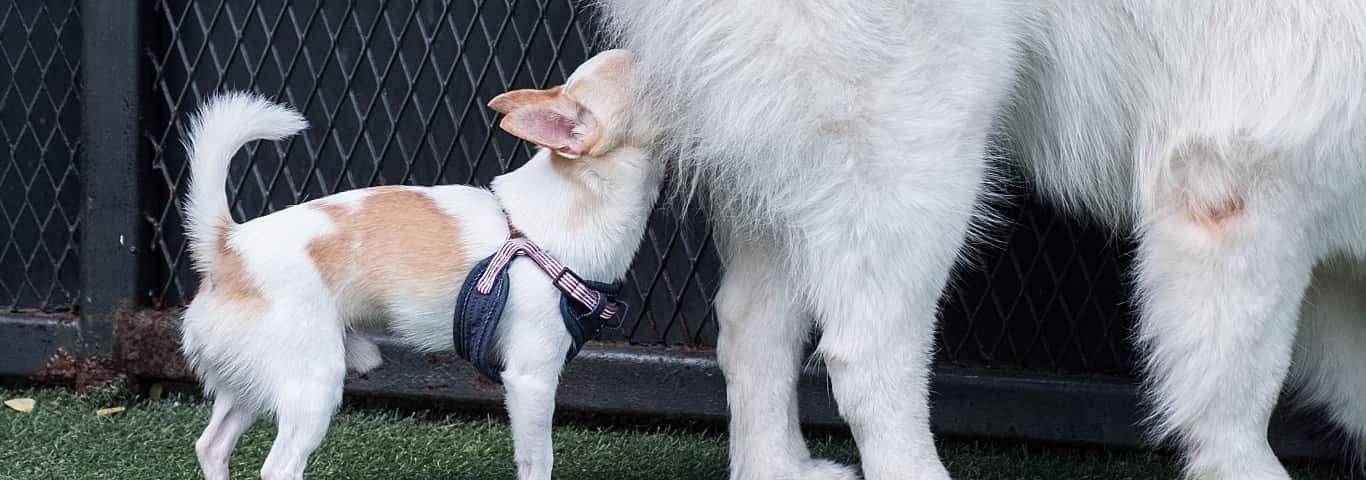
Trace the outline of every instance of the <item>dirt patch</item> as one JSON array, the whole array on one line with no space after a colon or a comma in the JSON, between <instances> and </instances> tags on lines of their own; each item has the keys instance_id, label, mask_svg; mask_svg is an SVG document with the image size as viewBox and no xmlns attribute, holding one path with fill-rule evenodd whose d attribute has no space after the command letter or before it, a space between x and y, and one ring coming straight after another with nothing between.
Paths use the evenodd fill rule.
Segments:
<instances>
[{"instance_id":1,"label":"dirt patch","mask_svg":"<svg viewBox=\"0 0 1366 480\"><path fill-rule=\"evenodd\" d=\"M180 351L179 334L177 324L179 311L155 310L143 310L119 312L115 318L114 360L120 372L139 377L170 380L195 380Z\"/></svg>"},{"instance_id":2,"label":"dirt patch","mask_svg":"<svg viewBox=\"0 0 1366 480\"><path fill-rule=\"evenodd\" d=\"M109 357L103 356L81 359L66 351L59 349L49 360L43 369L31 376L33 380L45 383L72 383L78 391L85 391L107 385L113 382L119 373Z\"/></svg>"}]
</instances>

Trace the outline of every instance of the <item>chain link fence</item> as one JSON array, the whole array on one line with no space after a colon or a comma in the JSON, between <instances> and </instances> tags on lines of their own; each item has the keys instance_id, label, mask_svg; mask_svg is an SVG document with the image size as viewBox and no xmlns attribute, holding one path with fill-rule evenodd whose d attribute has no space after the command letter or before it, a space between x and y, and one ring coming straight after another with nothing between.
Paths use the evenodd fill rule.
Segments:
<instances>
[{"instance_id":1,"label":"chain link fence","mask_svg":"<svg viewBox=\"0 0 1366 480\"><path fill-rule=\"evenodd\" d=\"M1110 235L1104 227L1071 219L1032 199L1018 181L1006 190L1008 200L995 205L997 213L1011 223L993 232L984 243L971 246L966 260L958 267L941 302L939 350L939 361L969 367L1012 368L1061 373L1089 373L1134 376L1135 353L1130 342L1135 310L1130 303L1125 274L1131 245Z\"/></svg>"},{"instance_id":2,"label":"chain link fence","mask_svg":"<svg viewBox=\"0 0 1366 480\"><path fill-rule=\"evenodd\" d=\"M152 166L145 220L152 233L149 248L156 280L146 301L159 308L177 308L191 299L198 281L189 264L179 205L188 170L183 144L186 116L214 91L253 90L300 108L313 126L294 140L252 145L234 161L228 189L234 214L241 221L339 191L378 185L486 184L495 176L523 164L532 152L529 146L492 127L495 116L484 104L504 90L557 85L599 46L590 8L574 0L361 1L305 0L202 1L158 0L145 7L142 54L148 71L141 137ZM956 366L1130 375L1134 359L1128 341L1132 320L1123 278L1127 245L1104 236L1100 228L1061 218L1016 186L997 210L1013 223L994 231L990 241L974 246L943 299L939 362ZM11 157L0 169L0 303L11 308L68 309L81 285L75 259L80 191L75 160L79 147L79 14L74 0L32 0L0 6L0 48L5 60L0 129ZM714 348L717 328L711 305L722 269L704 219L695 212L685 219L662 207L656 211L626 283L626 293L638 306L621 330L606 333L607 341L696 349Z\"/></svg>"},{"instance_id":3,"label":"chain link fence","mask_svg":"<svg viewBox=\"0 0 1366 480\"><path fill-rule=\"evenodd\" d=\"M0 56L5 64L0 69L0 139L4 146L4 161L0 168L0 308L7 310L72 311L80 286L77 243L81 189L76 161L79 152L80 102L77 83L80 59L81 26L76 0L7 1L0 9Z\"/></svg>"}]
</instances>

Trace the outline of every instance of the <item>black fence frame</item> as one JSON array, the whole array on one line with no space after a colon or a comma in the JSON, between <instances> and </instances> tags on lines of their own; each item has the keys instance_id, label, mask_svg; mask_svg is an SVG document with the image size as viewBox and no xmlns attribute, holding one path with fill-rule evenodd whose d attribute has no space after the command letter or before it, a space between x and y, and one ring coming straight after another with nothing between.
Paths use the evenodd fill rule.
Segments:
<instances>
[{"instance_id":1,"label":"black fence frame","mask_svg":"<svg viewBox=\"0 0 1366 480\"><path fill-rule=\"evenodd\" d=\"M157 287L151 271L155 261L146 250L154 234L146 217L151 173L147 162L108 162L108 158L148 159L142 139L147 113L141 106L146 104L148 68L143 58L147 6L141 2L80 0L83 33L81 63L82 126L81 133L82 219L79 248L81 285L100 285L81 289L78 315L0 315L0 337L9 348L0 348L0 376L70 377L70 367L111 370L149 379L190 380L180 366L148 350L174 348L174 321L171 315L152 313L146 300ZM1139 399L1132 378L946 367L937 369L933 380L934 426L940 434L1082 443L1124 447L1143 447ZM590 345L565 374L558 404L572 410L713 419L726 416L723 378L712 352L599 343ZM349 379L347 391L353 394L495 404L501 395L475 383L472 369L451 355L419 355L387 342L382 344L388 363L368 375ZM1338 452L1327 446L1324 433L1308 427L1298 414L1279 414L1273 425L1273 444L1286 456L1329 458ZM799 387L803 421L813 425L841 426L824 372L819 369L805 372ZM157 325L144 329L148 317Z\"/></svg>"}]
</instances>

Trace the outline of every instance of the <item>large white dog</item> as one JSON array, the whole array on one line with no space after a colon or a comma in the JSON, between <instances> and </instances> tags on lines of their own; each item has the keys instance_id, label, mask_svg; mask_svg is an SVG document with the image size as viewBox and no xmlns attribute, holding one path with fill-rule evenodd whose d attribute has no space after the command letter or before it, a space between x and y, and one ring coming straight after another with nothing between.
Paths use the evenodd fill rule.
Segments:
<instances>
[{"instance_id":1,"label":"large white dog","mask_svg":"<svg viewBox=\"0 0 1366 480\"><path fill-rule=\"evenodd\" d=\"M1154 438L1175 440L1185 453L1190 479L1288 479L1266 440L1268 417L1287 383L1302 403L1324 408L1350 438L1366 436L1366 161L1366 1L1347 0L601 0L606 24L619 44L635 52L652 112L663 125L685 187L700 185L725 241L728 271L717 305L722 330L717 351L727 379L731 413L732 479L854 479L851 468L811 459L799 432L794 394L805 339L812 324L822 332L817 350L831 374L834 395L860 449L865 478L947 479L929 432L927 392L937 301L993 180L987 153L992 138L1011 145L1041 191L1067 209L1095 215L1140 242L1135 280L1143 308L1137 336L1145 357Z\"/></svg>"}]
</instances>

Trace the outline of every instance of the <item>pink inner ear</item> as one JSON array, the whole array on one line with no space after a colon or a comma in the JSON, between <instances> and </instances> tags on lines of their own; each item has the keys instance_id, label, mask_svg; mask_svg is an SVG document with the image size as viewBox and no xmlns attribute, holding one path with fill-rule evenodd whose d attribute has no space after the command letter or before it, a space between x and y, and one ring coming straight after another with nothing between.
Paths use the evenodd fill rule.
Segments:
<instances>
[{"instance_id":1,"label":"pink inner ear","mask_svg":"<svg viewBox=\"0 0 1366 480\"><path fill-rule=\"evenodd\" d=\"M535 107L532 111L526 112L518 123L523 127L523 131L528 135L527 139L557 149L567 146L574 146L577 140L574 130L577 125L576 121L552 109Z\"/></svg>"}]
</instances>

